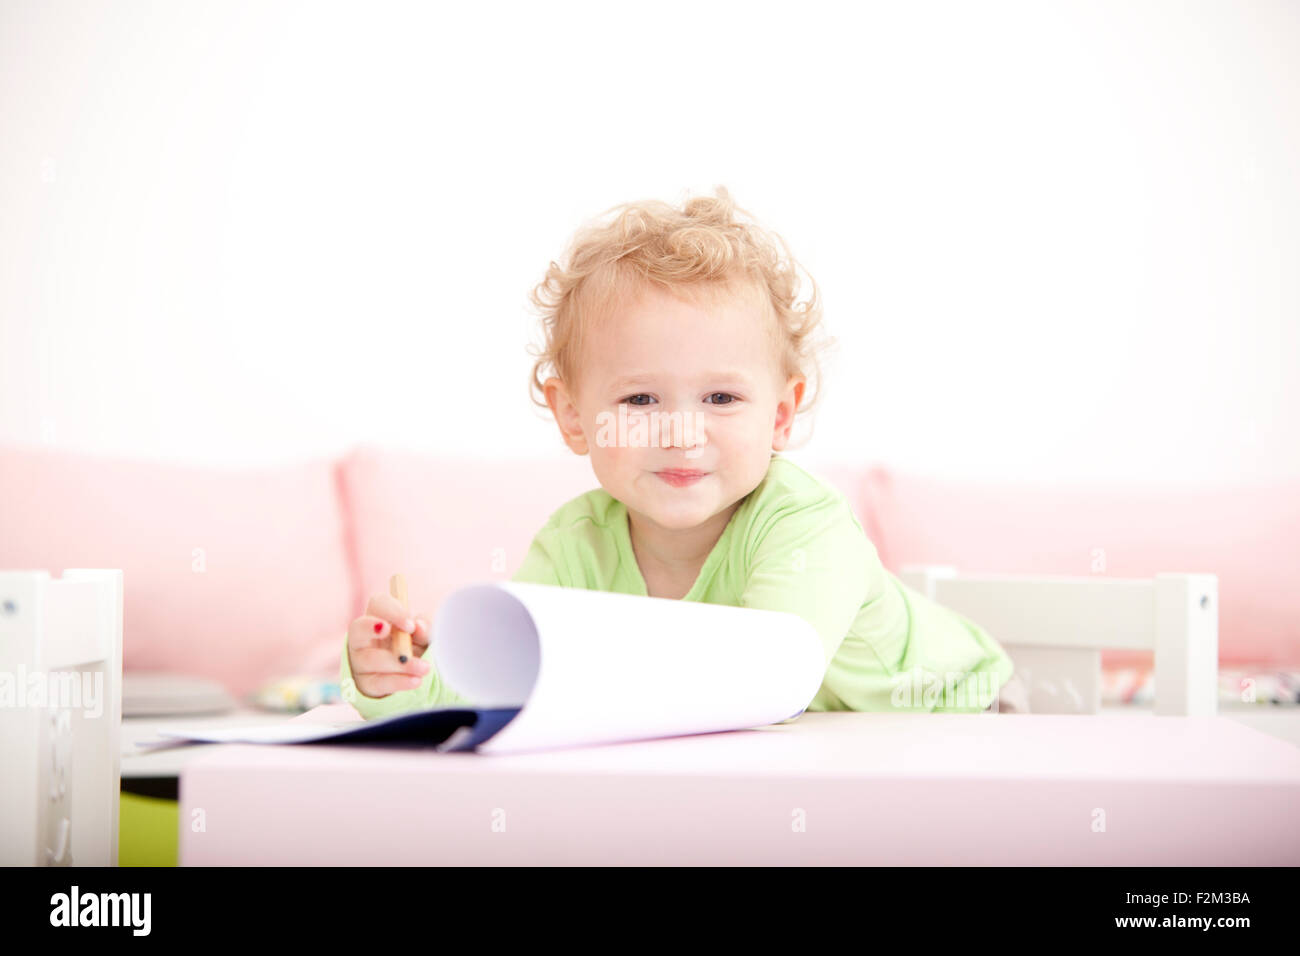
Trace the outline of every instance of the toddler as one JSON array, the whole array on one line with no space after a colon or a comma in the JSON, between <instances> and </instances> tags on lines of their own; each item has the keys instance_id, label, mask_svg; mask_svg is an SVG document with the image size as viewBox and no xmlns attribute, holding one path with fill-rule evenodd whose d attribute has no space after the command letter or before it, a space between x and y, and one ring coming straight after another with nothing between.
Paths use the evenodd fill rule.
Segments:
<instances>
[{"instance_id":1,"label":"toddler","mask_svg":"<svg viewBox=\"0 0 1300 956\"><path fill-rule=\"evenodd\" d=\"M784 242L745 220L725 188L714 197L691 198L679 209L657 200L619 206L612 221L587 225L572 241L563 265L554 263L531 297L542 312L546 346L536 356L530 385L535 403L550 408L565 444L577 455L588 455L599 487L561 505L537 533L513 580L663 598L792 612L811 622L822 640L826 666L823 682L806 711L1026 712L1027 706L1007 652L981 627L906 586L885 568L843 494L779 453L787 448L797 415L809 412L821 392L805 402L807 382L818 379L820 309L815 282L808 301L797 305L798 279ZM428 617L410 618L388 595L376 595L350 627L340 672L349 701L367 718L420 708L471 704L441 682L428 659ZM415 656L402 664L389 646L393 627L411 631Z\"/></svg>"}]
</instances>

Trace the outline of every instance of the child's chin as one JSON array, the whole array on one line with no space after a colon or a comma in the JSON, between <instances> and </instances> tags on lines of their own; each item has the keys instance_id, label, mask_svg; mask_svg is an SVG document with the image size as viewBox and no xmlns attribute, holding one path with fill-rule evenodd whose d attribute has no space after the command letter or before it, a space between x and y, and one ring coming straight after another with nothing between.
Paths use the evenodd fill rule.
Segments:
<instances>
[{"instance_id":1,"label":"child's chin","mask_svg":"<svg viewBox=\"0 0 1300 956\"><path fill-rule=\"evenodd\" d=\"M672 530L688 530L702 525L713 515L709 508L696 506L688 507L667 507L653 508L648 515L661 527Z\"/></svg>"}]
</instances>

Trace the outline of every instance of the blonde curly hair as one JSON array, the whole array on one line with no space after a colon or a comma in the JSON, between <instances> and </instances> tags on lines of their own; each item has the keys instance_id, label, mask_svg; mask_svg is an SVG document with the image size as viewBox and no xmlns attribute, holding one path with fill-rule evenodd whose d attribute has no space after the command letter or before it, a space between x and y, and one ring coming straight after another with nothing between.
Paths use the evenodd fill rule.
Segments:
<instances>
[{"instance_id":1,"label":"blonde curly hair","mask_svg":"<svg viewBox=\"0 0 1300 956\"><path fill-rule=\"evenodd\" d=\"M782 382L795 375L805 378L804 398L795 416L810 412L822 395L819 352L838 340L820 335L822 314L816 283L808 276L811 293L806 302L795 303L800 289L796 263L782 238L758 228L747 211L736 206L726 187L717 186L716 197L688 198L680 209L658 200L620 204L601 214L618 213L610 222L592 221L583 226L570 242L563 265L551 261L544 280L531 291L529 301L539 310L545 337L544 347L527 349L535 358L528 386L533 403L547 409L544 387L548 367L575 394L579 386L584 341L601 320L633 301L647 283L696 304L712 304L724 295L754 298L770 318L766 330L781 358Z\"/></svg>"}]
</instances>

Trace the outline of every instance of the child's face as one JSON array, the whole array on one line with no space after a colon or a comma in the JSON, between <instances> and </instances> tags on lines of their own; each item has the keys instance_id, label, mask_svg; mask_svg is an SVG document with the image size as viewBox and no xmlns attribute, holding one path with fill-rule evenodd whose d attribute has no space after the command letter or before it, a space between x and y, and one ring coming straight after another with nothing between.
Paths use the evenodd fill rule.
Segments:
<instances>
[{"instance_id":1,"label":"child's face","mask_svg":"<svg viewBox=\"0 0 1300 956\"><path fill-rule=\"evenodd\" d=\"M593 470L602 487L629 508L666 529L688 529L702 524L752 491L766 475L772 451L784 449L805 384L801 377L781 382L776 354L765 329L771 320L752 301L728 297L713 305L694 305L651 287L631 306L598 326L587 342L577 396L572 395L558 378L546 382L546 395L568 446L578 454L591 454ZM672 485L657 473L669 469L702 471L704 476L687 484ZM657 418L658 437L650 430Z\"/></svg>"}]
</instances>

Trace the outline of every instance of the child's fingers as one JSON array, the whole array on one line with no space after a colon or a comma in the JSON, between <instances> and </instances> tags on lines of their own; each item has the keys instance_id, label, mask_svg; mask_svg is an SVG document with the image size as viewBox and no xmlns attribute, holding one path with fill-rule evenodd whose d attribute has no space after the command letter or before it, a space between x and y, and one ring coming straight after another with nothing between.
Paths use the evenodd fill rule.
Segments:
<instances>
[{"instance_id":1,"label":"child's fingers","mask_svg":"<svg viewBox=\"0 0 1300 956\"><path fill-rule=\"evenodd\" d=\"M363 615L353 620L350 624L348 630L348 644L350 649L354 651L373 646L377 640L388 640L391 634L392 627L387 621L368 615Z\"/></svg>"},{"instance_id":2,"label":"child's fingers","mask_svg":"<svg viewBox=\"0 0 1300 956\"><path fill-rule=\"evenodd\" d=\"M353 676L409 676L421 679L432 668L428 661L415 657L410 658L407 662L401 663L391 649L379 647L370 647L350 650L350 659Z\"/></svg>"},{"instance_id":3,"label":"child's fingers","mask_svg":"<svg viewBox=\"0 0 1300 956\"><path fill-rule=\"evenodd\" d=\"M418 656L423 656L430 646L430 627L427 617L416 617L416 629L412 634L412 646L414 653Z\"/></svg>"},{"instance_id":4,"label":"child's fingers","mask_svg":"<svg viewBox=\"0 0 1300 956\"><path fill-rule=\"evenodd\" d=\"M366 648L382 646L390 646L393 627L390 622L370 615L364 615L353 620L349 626L348 635L348 646L354 651Z\"/></svg>"},{"instance_id":5,"label":"child's fingers","mask_svg":"<svg viewBox=\"0 0 1300 956\"><path fill-rule=\"evenodd\" d=\"M416 689L422 682L420 678L415 678L400 674L378 674L376 675L365 675L366 687L362 692L370 697L382 697L392 693Z\"/></svg>"},{"instance_id":6,"label":"child's fingers","mask_svg":"<svg viewBox=\"0 0 1300 956\"><path fill-rule=\"evenodd\" d=\"M411 629L415 626L410 613L395 598L385 594L376 594L371 596L365 612L367 616L376 617L387 622L396 628L406 630L411 634ZM410 628L406 627L407 621L411 624Z\"/></svg>"}]
</instances>

